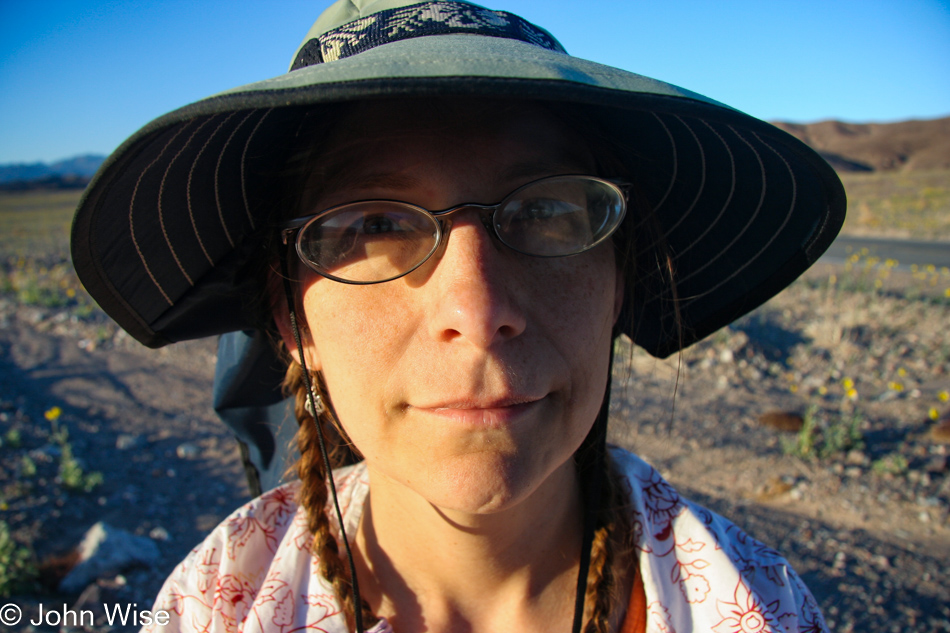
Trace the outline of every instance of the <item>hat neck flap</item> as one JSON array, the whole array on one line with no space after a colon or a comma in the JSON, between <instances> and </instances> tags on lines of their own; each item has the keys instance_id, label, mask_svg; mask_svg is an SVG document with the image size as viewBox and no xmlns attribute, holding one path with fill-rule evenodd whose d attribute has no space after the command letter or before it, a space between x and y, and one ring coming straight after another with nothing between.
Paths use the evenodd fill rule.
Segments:
<instances>
[{"instance_id":1,"label":"hat neck flap","mask_svg":"<svg viewBox=\"0 0 950 633\"><path fill-rule=\"evenodd\" d=\"M380 11L352 21L325 32L307 41L300 49L289 70L293 71L317 64L339 60L391 42L425 36L453 34L469 34L518 40L552 51L566 54L565 50L557 40L546 31L511 13L491 10L464 2L438 0Z\"/></svg>"}]
</instances>

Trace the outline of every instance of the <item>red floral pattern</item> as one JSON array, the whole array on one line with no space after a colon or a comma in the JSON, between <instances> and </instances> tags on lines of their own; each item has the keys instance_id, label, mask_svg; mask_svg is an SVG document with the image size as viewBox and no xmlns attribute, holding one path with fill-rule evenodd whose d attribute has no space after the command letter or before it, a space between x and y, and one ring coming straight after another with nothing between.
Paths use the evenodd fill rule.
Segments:
<instances>
[{"instance_id":1,"label":"red floral pattern","mask_svg":"<svg viewBox=\"0 0 950 633\"><path fill-rule=\"evenodd\" d=\"M621 484L629 491L632 509L631 520L640 553L639 564L647 597L647 633L686 633L704 631L720 633L824 633L828 631L813 597L784 559L724 519L682 498L652 467L628 452L613 448L611 455L626 478ZM145 631L257 633L262 631L345 633L345 622L331 586L321 575L311 552L306 516L295 500L299 485L294 482L269 492L235 512L180 564L165 583L154 608L168 610L172 617L167 627L152 626ZM369 487L366 467L358 465L334 473L347 533L354 535ZM385 619L371 629L371 633L393 633Z\"/></svg>"},{"instance_id":2,"label":"red floral pattern","mask_svg":"<svg viewBox=\"0 0 950 633\"><path fill-rule=\"evenodd\" d=\"M712 628L717 633L764 633L774 631L777 618L776 612L780 605L780 600L775 600L767 605L763 604L762 600L751 592L744 582L740 581L735 590L733 602L725 602L717 599L717 608L723 619Z\"/></svg>"}]
</instances>

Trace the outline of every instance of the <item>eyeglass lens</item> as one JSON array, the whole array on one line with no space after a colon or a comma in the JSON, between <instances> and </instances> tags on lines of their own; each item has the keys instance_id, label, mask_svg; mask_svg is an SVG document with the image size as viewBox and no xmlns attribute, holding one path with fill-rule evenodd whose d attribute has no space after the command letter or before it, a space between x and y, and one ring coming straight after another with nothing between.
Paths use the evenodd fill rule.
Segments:
<instances>
[{"instance_id":1,"label":"eyeglass lens","mask_svg":"<svg viewBox=\"0 0 950 633\"><path fill-rule=\"evenodd\" d=\"M394 279L421 265L438 247L441 231L437 216L420 207L406 203L382 200L350 203L320 214L302 228L297 239L297 248L301 258L319 273L338 280L359 283L372 283ZM612 183L591 177L566 176L542 179L521 187L498 204L492 216L494 230L501 241L514 250L534 256L564 256L583 252L609 236L622 219L624 211L623 193Z\"/></svg>"}]
</instances>

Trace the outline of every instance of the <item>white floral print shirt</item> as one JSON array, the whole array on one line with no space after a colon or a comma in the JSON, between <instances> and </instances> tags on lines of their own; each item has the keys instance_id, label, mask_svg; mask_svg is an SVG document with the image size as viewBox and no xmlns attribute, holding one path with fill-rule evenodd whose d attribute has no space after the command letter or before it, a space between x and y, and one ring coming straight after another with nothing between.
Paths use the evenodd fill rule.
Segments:
<instances>
[{"instance_id":1,"label":"white floral print shirt","mask_svg":"<svg viewBox=\"0 0 950 633\"><path fill-rule=\"evenodd\" d=\"M634 514L632 522L638 543L640 569L647 599L647 633L683 633L707 631L718 633L816 633L828 631L816 602L798 576L778 553L753 539L725 519L680 497L655 469L631 453L613 447L610 454L628 483ZM305 514L295 501L299 483L280 486L240 508L214 530L171 574L158 596L154 610L165 610L171 615L168 625L147 627L142 631L225 632L296 632L346 633L345 623L331 585L321 576L312 552ZM369 483L365 465L357 464L334 473L347 534L355 535ZM369 630L373 633L391 633L385 619Z\"/></svg>"}]
</instances>

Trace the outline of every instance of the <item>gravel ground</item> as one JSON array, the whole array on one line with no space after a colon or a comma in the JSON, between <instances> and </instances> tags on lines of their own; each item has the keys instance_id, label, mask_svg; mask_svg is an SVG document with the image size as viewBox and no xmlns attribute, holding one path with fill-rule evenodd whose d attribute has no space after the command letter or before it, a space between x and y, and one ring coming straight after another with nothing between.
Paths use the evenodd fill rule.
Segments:
<instances>
[{"instance_id":1,"label":"gravel ground","mask_svg":"<svg viewBox=\"0 0 950 633\"><path fill-rule=\"evenodd\" d=\"M872 292L828 278L834 272L820 269L752 315L702 343L680 360L659 361L632 350L621 350L616 367L612 441L630 448L658 467L682 493L724 515L787 556L816 595L834 631L950 631L950 472L950 422L946 397L950 381L950 307L938 294L912 293L916 277L894 275ZM39 603L78 606L104 602L133 602L146 609L171 568L219 521L248 497L236 445L210 409L213 342L194 342L157 351L144 350L97 313L81 318L67 312L23 306L0 296L0 476L2 515L17 542L30 545L42 566L47 589L11 598L32 619ZM49 592L62 573L62 560L89 527L99 519L157 542L160 562L91 584L81 596ZM101 472L102 483L89 492L68 489L57 470L61 457L49 416L68 431L68 441L85 474ZM814 422L812 433L797 430ZM107 630L101 621L89 630ZM54 630L47 626L15 630Z\"/></svg>"}]
</instances>

